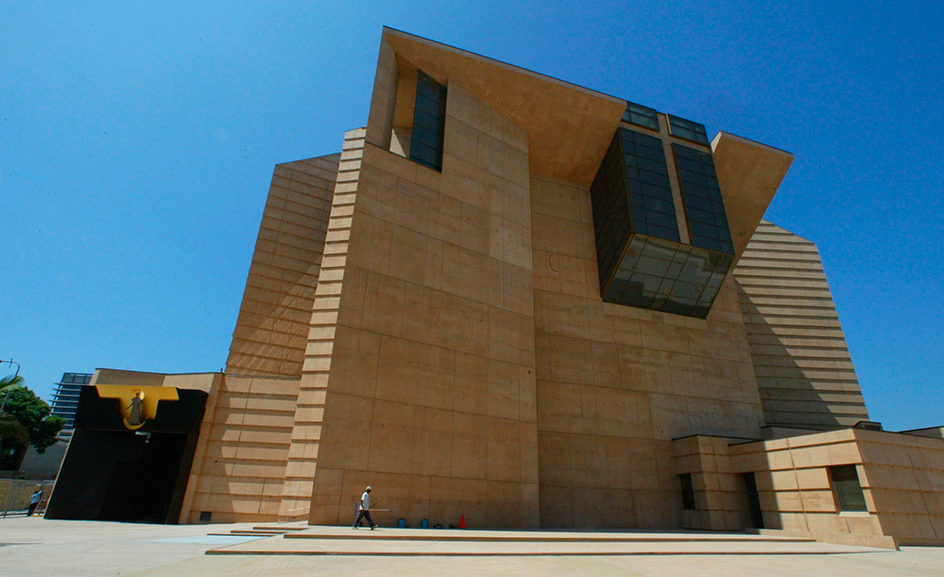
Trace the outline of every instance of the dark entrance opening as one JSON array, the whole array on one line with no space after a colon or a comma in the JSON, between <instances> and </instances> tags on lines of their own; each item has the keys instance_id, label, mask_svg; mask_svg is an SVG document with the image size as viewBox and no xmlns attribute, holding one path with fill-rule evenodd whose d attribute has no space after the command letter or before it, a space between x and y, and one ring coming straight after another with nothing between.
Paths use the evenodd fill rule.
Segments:
<instances>
[{"instance_id":1,"label":"dark entrance opening","mask_svg":"<svg viewBox=\"0 0 944 577\"><path fill-rule=\"evenodd\" d=\"M764 520L759 497L759 493L757 489L755 474L751 472L744 474L744 479L749 510L753 528L760 529L764 529Z\"/></svg>"},{"instance_id":2,"label":"dark entrance opening","mask_svg":"<svg viewBox=\"0 0 944 577\"><path fill-rule=\"evenodd\" d=\"M121 521L155 523L177 523L191 467L207 395L201 391L179 390L177 401L163 401L158 405L157 416L136 431L130 430L121 422L120 404L117 399L99 398L94 387L83 387L76 416L76 428L46 512L46 518Z\"/></svg>"},{"instance_id":3,"label":"dark entrance opening","mask_svg":"<svg viewBox=\"0 0 944 577\"><path fill-rule=\"evenodd\" d=\"M168 517L186 442L186 435L168 433L162 434L151 434L150 440L143 436L134 435L132 451L139 459L115 461L107 487L99 518L105 520L162 523L171 521Z\"/></svg>"}]
</instances>

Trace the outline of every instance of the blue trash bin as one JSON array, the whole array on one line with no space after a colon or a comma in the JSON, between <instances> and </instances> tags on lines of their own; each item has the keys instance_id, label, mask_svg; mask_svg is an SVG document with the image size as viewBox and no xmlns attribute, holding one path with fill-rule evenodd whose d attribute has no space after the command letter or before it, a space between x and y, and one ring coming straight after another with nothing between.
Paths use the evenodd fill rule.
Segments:
<instances>
[{"instance_id":1,"label":"blue trash bin","mask_svg":"<svg viewBox=\"0 0 944 577\"><path fill-rule=\"evenodd\" d=\"M425 529L428 528L428 519L423 519L421 523L421 527Z\"/></svg>"},{"instance_id":2,"label":"blue trash bin","mask_svg":"<svg viewBox=\"0 0 944 577\"><path fill-rule=\"evenodd\" d=\"M398 518L398 528L405 528L406 526L406 521L404 518L400 518L399 520Z\"/></svg>"}]
</instances>

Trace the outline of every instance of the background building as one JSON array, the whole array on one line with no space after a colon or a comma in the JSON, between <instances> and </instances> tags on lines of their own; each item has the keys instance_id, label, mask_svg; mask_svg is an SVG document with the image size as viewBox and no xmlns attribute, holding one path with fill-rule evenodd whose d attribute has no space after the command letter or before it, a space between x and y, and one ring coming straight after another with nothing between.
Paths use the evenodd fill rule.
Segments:
<instances>
[{"instance_id":1,"label":"background building","mask_svg":"<svg viewBox=\"0 0 944 577\"><path fill-rule=\"evenodd\" d=\"M471 526L742 529L748 527L776 528L836 541L873 544L944 543L944 444L940 430L888 434L871 425L815 245L761 218L790 166L793 155L722 131L710 140L700 124L397 31L384 29L367 127L347 132L341 153L276 166L224 375L163 375L100 370L92 380L102 400L145 386L199 389L208 394L192 457L179 458L178 481L165 490L181 522L305 519L315 524L349 524L356 499L369 483L397 519L451 523L464 515ZM104 425L107 410L84 426L120 432L120 420ZM129 397L114 398L116 412Z\"/></svg>"},{"instance_id":2,"label":"background building","mask_svg":"<svg viewBox=\"0 0 944 577\"><path fill-rule=\"evenodd\" d=\"M84 373L64 373L60 381L56 383L51 406L51 414L62 417L66 422L63 432L69 434L74 426L74 418L82 386L90 384L93 375Z\"/></svg>"}]
</instances>

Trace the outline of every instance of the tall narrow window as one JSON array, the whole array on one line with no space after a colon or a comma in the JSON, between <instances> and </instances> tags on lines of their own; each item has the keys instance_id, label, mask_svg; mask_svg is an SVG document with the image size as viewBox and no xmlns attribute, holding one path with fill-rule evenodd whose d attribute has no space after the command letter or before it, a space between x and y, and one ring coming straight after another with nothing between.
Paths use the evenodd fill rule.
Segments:
<instances>
[{"instance_id":1,"label":"tall narrow window","mask_svg":"<svg viewBox=\"0 0 944 577\"><path fill-rule=\"evenodd\" d=\"M683 510L696 510L696 503L692 480L692 475L689 473L679 475L682 493Z\"/></svg>"},{"instance_id":2,"label":"tall narrow window","mask_svg":"<svg viewBox=\"0 0 944 577\"><path fill-rule=\"evenodd\" d=\"M672 147L676 164L681 194L683 199L692 245L717 252L734 255L734 250L722 197L711 154L674 143Z\"/></svg>"},{"instance_id":3,"label":"tall narrow window","mask_svg":"<svg viewBox=\"0 0 944 577\"><path fill-rule=\"evenodd\" d=\"M763 514L760 502L759 492L757 488L755 475L752 471L743 475L746 489L746 494L753 527L759 529L763 529L764 525Z\"/></svg>"},{"instance_id":4,"label":"tall narrow window","mask_svg":"<svg viewBox=\"0 0 944 577\"><path fill-rule=\"evenodd\" d=\"M422 71L418 71L417 85L410 153L410 159L418 163L438 171L442 171L442 165L446 103L446 86L438 83Z\"/></svg>"},{"instance_id":5,"label":"tall narrow window","mask_svg":"<svg viewBox=\"0 0 944 577\"><path fill-rule=\"evenodd\" d=\"M843 466L834 466L829 468L840 511L848 511L867 512L868 510L865 500L863 491L859 481L855 465L845 465Z\"/></svg>"}]
</instances>

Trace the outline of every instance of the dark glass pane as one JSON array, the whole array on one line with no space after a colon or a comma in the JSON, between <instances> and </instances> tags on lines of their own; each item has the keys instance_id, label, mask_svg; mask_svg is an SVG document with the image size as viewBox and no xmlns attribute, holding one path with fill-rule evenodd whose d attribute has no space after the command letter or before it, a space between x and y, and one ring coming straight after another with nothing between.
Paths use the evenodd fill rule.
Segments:
<instances>
[{"instance_id":1,"label":"dark glass pane","mask_svg":"<svg viewBox=\"0 0 944 577\"><path fill-rule=\"evenodd\" d=\"M685 299L693 301L696 301L701 292L696 284L679 281L675 284L673 291L673 296L679 299Z\"/></svg>"},{"instance_id":2,"label":"dark glass pane","mask_svg":"<svg viewBox=\"0 0 944 577\"><path fill-rule=\"evenodd\" d=\"M662 281L657 293L661 295L666 295L670 294L675 284L675 280L667 278Z\"/></svg>"},{"instance_id":3,"label":"dark glass pane","mask_svg":"<svg viewBox=\"0 0 944 577\"><path fill-rule=\"evenodd\" d=\"M713 211L712 204L710 201L700 197L691 196L687 197L683 195L683 201L685 206L687 207L691 206L702 210L709 211Z\"/></svg>"},{"instance_id":4,"label":"dark glass pane","mask_svg":"<svg viewBox=\"0 0 944 577\"><path fill-rule=\"evenodd\" d=\"M665 167L664 160L661 162L646 158L641 155L637 157L638 165L640 169L652 172L658 174L660 174L663 168Z\"/></svg>"},{"instance_id":5,"label":"dark glass pane","mask_svg":"<svg viewBox=\"0 0 944 577\"><path fill-rule=\"evenodd\" d=\"M669 182L667 174L658 173L645 170L640 170L640 179L642 182L660 186L660 187L669 188Z\"/></svg>"},{"instance_id":6,"label":"dark glass pane","mask_svg":"<svg viewBox=\"0 0 944 577\"><path fill-rule=\"evenodd\" d=\"M428 166L434 165L435 161L435 150L429 147L420 145L419 143L415 143L411 148L411 159L422 163Z\"/></svg>"},{"instance_id":7,"label":"dark glass pane","mask_svg":"<svg viewBox=\"0 0 944 577\"><path fill-rule=\"evenodd\" d=\"M657 162L659 167L665 167L665 161L664 150L661 141L658 141L658 148L651 148L640 145L635 148L635 152L638 157Z\"/></svg>"},{"instance_id":8,"label":"dark glass pane","mask_svg":"<svg viewBox=\"0 0 944 577\"><path fill-rule=\"evenodd\" d=\"M652 224L648 225L649 234L654 237L661 239L669 240L679 242L680 238L677 231L677 228L667 228Z\"/></svg>"},{"instance_id":9,"label":"dark glass pane","mask_svg":"<svg viewBox=\"0 0 944 577\"><path fill-rule=\"evenodd\" d=\"M671 215L657 212L650 212L648 215L648 221L649 223L664 227L669 228L678 223L674 214Z\"/></svg>"},{"instance_id":10,"label":"dark glass pane","mask_svg":"<svg viewBox=\"0 0 944 577\"><path fill-rule=\"evenodd\" d=\"M413 131L413 140L416 142L435 149L438 134L433 130L431 130L419 124L414 124Z\"/></svg>"},{"instance_id":11,"label":"dark glass pane","mask_svg":"<svg viewBox=\"0 0 944 577\"><path fill-rule=\"evenodd\" d=\"M623 303L642 308L652 308L653 299L655 295L627 290L623 297Z\"/></svg>"},{"instance_id":12,"label":"dark glass pane","mask_svg":"<svg viewBox=\"0 0 944 577\"><path fill-rule=\"evenodd\" d=\"M417 95L416 104L416 108L434 117L438 117L440 113L441 103L424 97L421 95Z\"/></svg>"},{"instance_id":13,"label":"dark glass pane","mask_svg":"<svg viewBox=\"0 0 944 577\"><path fill-rule=\"evenodd\" d=\"M665 275L667 279L677 279L683 267L681 263L677 262L673 262L669 267Z\"/></svg>"},{"instance_id":14,"label":"dark glass pane","mask_svg":"<svg viewBox=\"0 0 944 577\"><path fill-rule=\"evenodd\" d=\"M435 116L420 110L416 110L414 114L414 129L417 127L422 127L431 132L435 135L438 131L438 127L441 121L440 119Z\"/></svg>"},{"instance_id":15,"label":"dark glass pane","mask_svg":"<svg viewBox=\"0 0 944 577\"><path fill-rule=\"evenodd\" d=\"M635 269L635 273L640 274L654 275L660 277L664 276L667 271L670 262L663 260L654 258L648 255L643 255L636 264Z\"/></svg>"},{"instance_id":16,"label":"dark glass pane","mask_svg":"<svg viewBox=\"0 0 944 577\"><path fill-rule=\"evenodd\" d=\"M706 318L710 311L709 307L702 305L695 305L692 309L690 315L699 318Z\"/></svg>"},{"instance_id":17,"label":"dark glass pane","mask_svg":"<svg viewBox=\"0 0 944 577\"><path fill-rule=\"evenodd\" d=\"M674 215L674 207L672 203L668 201L661 200L657 198L649 196L644 197L644 206L649 211L655 211Z\"/></svg>"}]
</instances>

